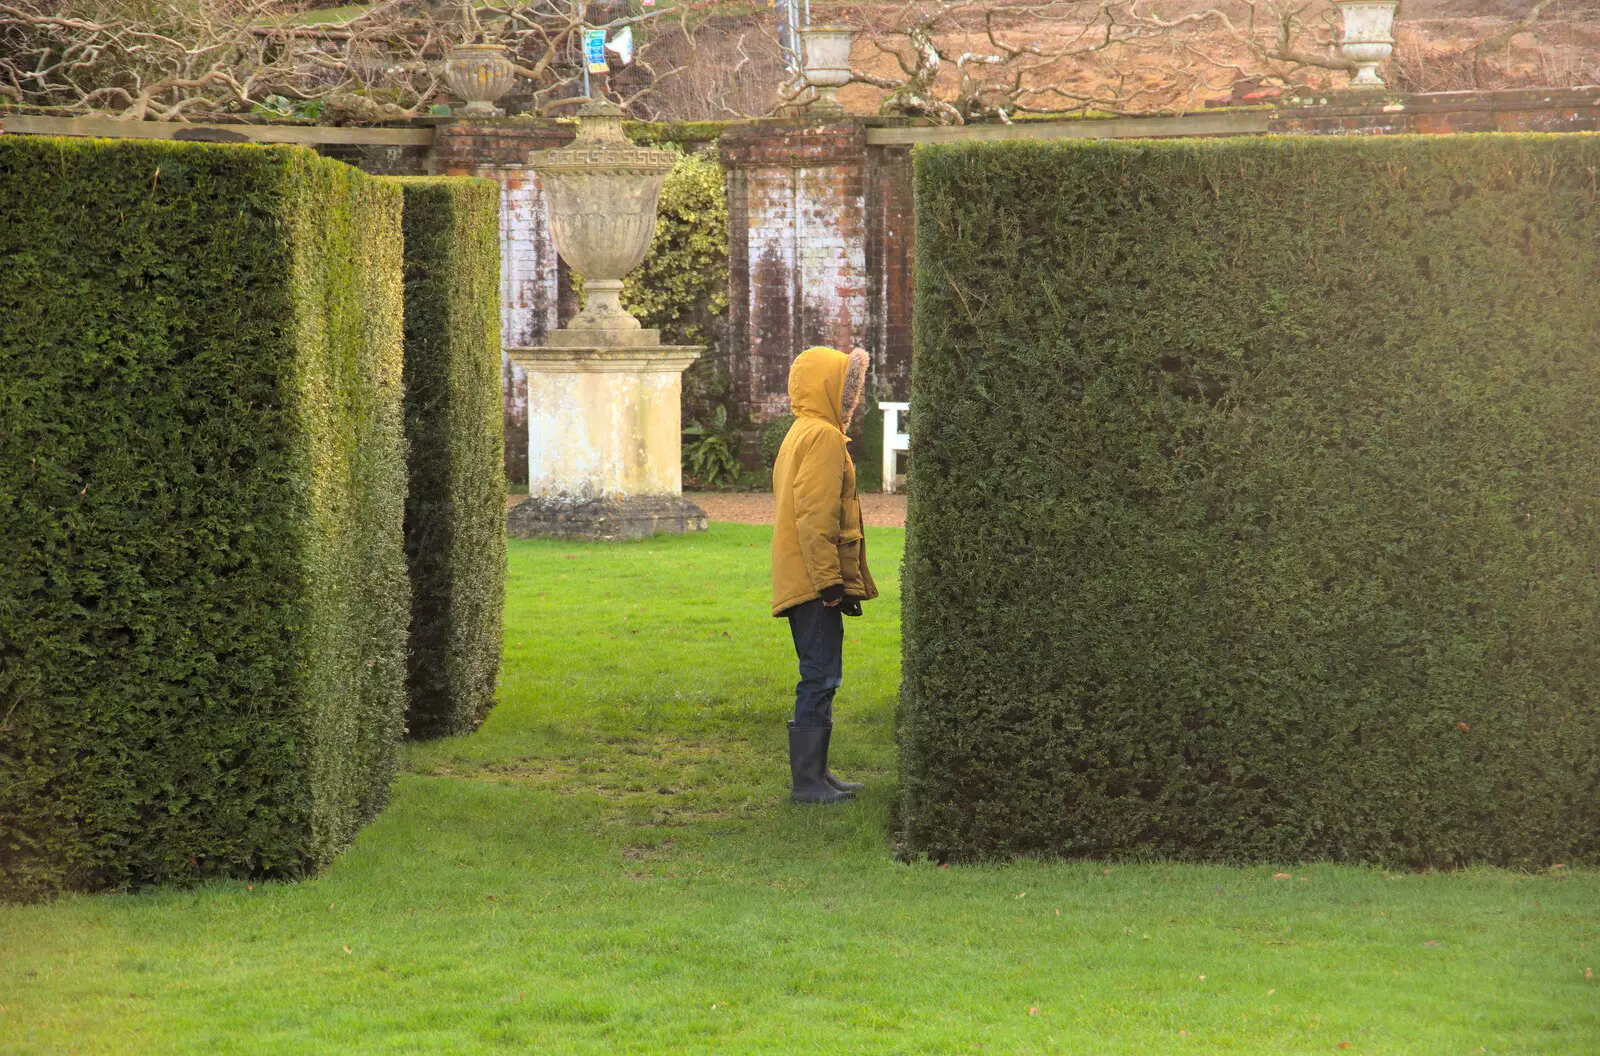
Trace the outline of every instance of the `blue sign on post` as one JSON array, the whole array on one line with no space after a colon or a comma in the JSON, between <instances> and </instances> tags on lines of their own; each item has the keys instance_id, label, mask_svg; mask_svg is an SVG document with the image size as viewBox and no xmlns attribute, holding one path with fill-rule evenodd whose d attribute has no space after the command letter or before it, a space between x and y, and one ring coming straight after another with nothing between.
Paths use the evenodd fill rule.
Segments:
<instances>
[{"instance_id":1,"label":"blue sign on post","mask_svg":"<svg viewBox=\"0 0 1600 1056\"><path fill-rule=\"evenodd\" d=\"M592 73L607 73L608 67L605 51L605 31L601 29L589 29L584 29L584 51L588 71Z\"/></svg>"}]
</instances>

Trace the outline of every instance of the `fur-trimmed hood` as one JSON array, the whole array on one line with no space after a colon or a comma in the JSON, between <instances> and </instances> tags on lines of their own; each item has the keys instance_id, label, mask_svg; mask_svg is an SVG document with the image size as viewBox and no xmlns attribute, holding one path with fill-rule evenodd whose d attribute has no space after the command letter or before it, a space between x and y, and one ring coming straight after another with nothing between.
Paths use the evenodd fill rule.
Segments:
<instances>
[{"instance_id":1,"label":"fur-trimmed hood","mask_svg":"<svg viewBox=\"0 0 1600 1056\"><path fill-rule=\"evenodd\" d=\"M856 350L848 355L832 348L817 345L802 352L791 365L788 385L791 411L798 417L817 418L827 422L842 433L847 433L854 417L860 412L864 398L869 360L865 351Z\"/></svg>"}]
</instances>

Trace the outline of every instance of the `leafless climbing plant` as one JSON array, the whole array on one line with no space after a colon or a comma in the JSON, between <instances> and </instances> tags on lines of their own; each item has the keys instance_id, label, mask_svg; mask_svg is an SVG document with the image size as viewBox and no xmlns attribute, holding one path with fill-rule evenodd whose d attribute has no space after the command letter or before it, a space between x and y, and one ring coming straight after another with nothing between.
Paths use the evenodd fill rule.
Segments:
<instances>
[{"instance_id":1,"label":"leafless climbing plant","mask_svg":"<svg viewBox=\"0 0 1600 1056\"><path fill-rule=\"evenodd\" d=\"M889 15L868 10L865 29L871 48L894 63L888 73L869 67L856 73L857 79L885 91L884 111L927 115L953 124L1032 113L1086 112L1119 113L1186 110L1243 79L1289 85L1305 69L1352 70L1354 65L1336 53L1336 12L1329 0L1229 0L1210 6L1153 3L1148 0L1053 0L1021 3L990 0L913 0Z\"/></svg>"},{"instance_id":2,"label":"leafless climbing plant","mask_svg":"<svg viewBox=\"0 0 1600 1056\"><path fill-rule=\"evenodd\" d=\"M716 0L665 3L628 14L625 4L598 0L581 9L574 0L509 0L485 5L411 0L381 0L341 17L299 17L298 5L267 0L0 0L0 102L21 106L110 113L125 119L185 120L201 114L273 109L370 121L414 116L441 96L443 60L454 45L473 41L505 44L535 108L560 107L581 97L581 31L586 21L613 33L628 26L639 44L633 64L594 80L596 93L636 108L695 65L699 29ZM665 44L674 61L660 69L651 55Z\"/></svg>"}]
</instances>

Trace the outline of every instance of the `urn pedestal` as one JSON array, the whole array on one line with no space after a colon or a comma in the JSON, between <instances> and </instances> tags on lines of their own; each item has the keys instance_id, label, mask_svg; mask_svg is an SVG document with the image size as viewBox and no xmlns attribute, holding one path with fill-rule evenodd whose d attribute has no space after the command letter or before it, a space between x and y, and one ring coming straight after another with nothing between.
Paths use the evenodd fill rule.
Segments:
<instances>
[{"instance_id":1,"label":"urn pedestal","mask_svg":"<svg viewBox=\"0 0 1600 1056\"><path fill-rule=\"evenodd\" d=\"M627 347L548 347L507 349L512 358L527 371L528 395L530 498L509 511L507 525L510 536L613 540L706 530L706 513L681 495L681 372L700 355L700 347L651 345Z\"/></svg>"}]
</instances>

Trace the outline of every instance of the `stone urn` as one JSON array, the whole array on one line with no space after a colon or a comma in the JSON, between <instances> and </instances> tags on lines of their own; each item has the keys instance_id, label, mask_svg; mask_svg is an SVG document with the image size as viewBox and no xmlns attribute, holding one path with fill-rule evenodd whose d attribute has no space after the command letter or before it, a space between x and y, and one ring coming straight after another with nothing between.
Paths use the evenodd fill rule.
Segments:
<instances>
[{"instance_id":1,"label":"stone urn","mask_svg":"<svg viewBox=\"0 0 1600 1056\"><path fill-rule=\"evenodd\" d=\"M850 58L853 41L858 32L857 28L846 25L813 25L799 28L799 32L804 42L804 60L803 71L807 84L816 90L816 98L808 108L812 112L832 115L845 113L844 108L837 98L837 89L851 82Z\"/></svg>"},{"instance_id":2,"label":"stone urn","mask_svg":"<svg viewBox=\"0 0 1600 1056\"><path fill-rule=\"evenodd\" d=\"M468 117L488 117L503 116L503 111L494 104L514 86L516 73L505 46L497 44L462 44L452 49L444 65L445 80L452 92L466 102L461 114Z\"/></svg>"},{"instance_id":3,"label":"stone urn","mask_svg":"<svg viewBox=\"0 0 1600 1056\"><path fill-rule=\"evenodd\" d=\"M651 245L662 186L678 155L670 151L636 146L623 134L623 110L608 101L585 104L578 112L580 133L569 146L532 153L529 160L541 182L547 201L553 238L559 255L584 278L587 307L563 329L550 334L551 345L650 345L659 343L659 331L642 329L639 321L621 307L619 299L623 277L641 262Z\"/></svg>"},{"instance_id":4,"label":"stone urn","mask_svg":"<svg viewBox=\"0 0 1600 1056\"><path fill-rule=\"evenodd\" d=\"M706 513L681 497L681 374L704 351L701 347L662 345L659 331L645 328L619 304L623 277L641 262L651 245L662 186L677 157L673 152L636 146L623 134L621 108L601 101L579 109L579 134L569 146L531 153L528 161L542 188L557 252L584 280L588 305L563 328L549 332L544 346L506 349L528 378L529 498L508 512L509 535L593 539L625 539L706 529Z\"/></svg>"},{"instance_id":5,"label":"stone urn","mask_svg":"<svg viewBox=\"0 0 1600 1056\"><path fill-rule=\"evenodd\" d=\"M1336 4L1341 13L1343 24L1340 46L1341 55L1357 64L1358 70L1350 82L1350 87L1361 89L1382 89L1386 85L1376 70L1392 53L1394 42L1392 31L1399 0L1343 0Z\"/></svg>"}]
</instances>

